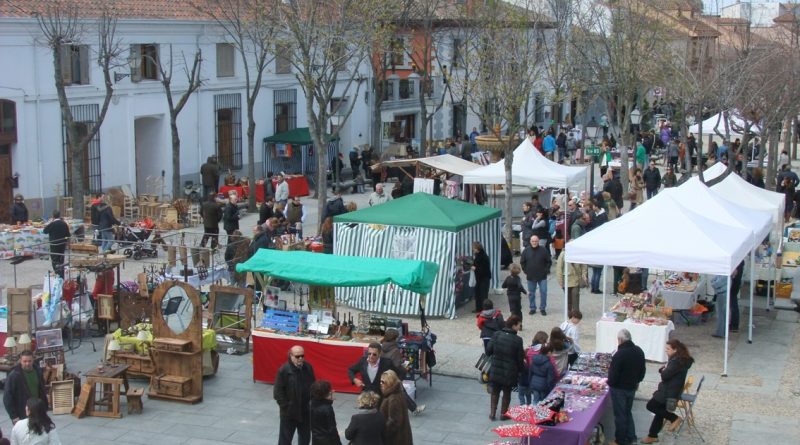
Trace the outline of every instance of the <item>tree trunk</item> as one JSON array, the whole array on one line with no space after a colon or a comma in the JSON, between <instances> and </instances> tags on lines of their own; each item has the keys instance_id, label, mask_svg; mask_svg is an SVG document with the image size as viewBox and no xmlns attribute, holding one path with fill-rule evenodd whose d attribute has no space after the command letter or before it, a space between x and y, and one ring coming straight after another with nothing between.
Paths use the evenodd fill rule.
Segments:
<instances>
[{"instance_id":1,"label":"tree trunk","mask_svg":"<svg viewBox=\"0 0 800 445\"><path fill-rule=\"evenodd\" d=\"M432 154L433 147L426 147L431 142L427 140L427 131L428 121L427 110L424 97L424 93L420 91L420 96L419 100L420 108L420 143L419 152L421 157L431 156Z\"/></svg>"},{"instance_id":2,"label":"tree trunk","mask_svg":"<svg viewBox=\"0 0 800 445\"><path fill-rule=\"evenodd\" d=\"M783 149L788 155L791 153L792 129L792 125L793 119L785 119L783 129Z\"/></svg>"},{"instance_id":3,"label":"tree trunk","mask_svg":"<svg viewBox=\"0 0 800 445\"><path fill-rule=\"evenodd\" d=\"M371 146L375 151L372 153L377 153L382 151L382 123L381 106L383 101L378 99L377 91L374 95L375 97L372 113L372 124L370 140Z\"/></svg>"},{"instance_id":4,"label":"tree trunk","mask_svg":"<svg viewBox=\"0 0 800 445\"><path fill-rule=\"evenodd\" d=\"M791 144L791 159L797 159L797 149L798 135L797 133L798 121L796 117L792 119L792 126L790 134L792 143Z\"/></svg>"},{"instance_id":5,"label":"tree trunk","mask_svg":"<svg viewBox=\"0 0 800 445\"><path fill-rule=\"evenodd\" d=\"M253 111L258 91L257 88L252 96L253 97L248 97L248 108L247 112L248 116L247 142L248 144L248 174L249 184L248 203L248 212L252 213L257 211L256 200L256 190L254 146L254 143L256 123L254 117L254 111Z\"/></svg>"},{"instance_id":6,"label":"tree trunk","mask_svg":"<svg viewBox=\"0 0 800 445\"><path fill-rule=\"evenodd\" d=\"M513 213L512 204L513 199L512 178L513 152L514 149L513 144L515 140L512 134L508 134L509 142L505 149L504 167L505 171L505 189L503 211L505 216L504 221L504 226L503 231L506 242L511 243L512 237L512 217ZM525 242L522 239L520 243ZM521 243L520 249L523 247Z\"/></svg>"},{"instance_id":7,"label":"tree trunk","mask_svg":"<svg viewBox=\"0 0 800 445\"><path fill-rule=\"evenodd\" d=\"M170 118L170 124L172 140L172 198L177 199L181 197L180 156L180 141L177 123L177 114L171 113ZM201 199L206 200L205 195Z\"/></svg>"}]
</instances>

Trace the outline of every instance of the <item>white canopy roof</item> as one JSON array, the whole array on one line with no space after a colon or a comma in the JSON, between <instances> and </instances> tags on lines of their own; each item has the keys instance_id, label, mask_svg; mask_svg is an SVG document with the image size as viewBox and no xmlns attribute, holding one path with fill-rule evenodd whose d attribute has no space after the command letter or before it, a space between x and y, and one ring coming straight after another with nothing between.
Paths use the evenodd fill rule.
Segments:
<instances>
[{"instance_id":1,"label":"white canopy roof","mask_svg":"<svg viewBox=\"0 0 800 445\"><path fill-rule=\"evenodd\" d=\"M567 262L590 264L643 267L685 271L721 275L729 275L747 254L752 244L753 234L752 230L734 226L710 219L683 206L678 191L667 189L634 210L595 229L567 244L565 251Z\"/></svg>"},{"instance_id":2,"label":"white canopy roof","mask_svg":"<svg viewBox=\"0 0 800 445\"><path fill-rule=\"evenodd\" d=\"M421 158L402 159L382 162L381 165L389 167L394 166L404 166L413 165L417 163L421 163L436 169L459 175L463 175L467 172L481 167L481 165L477 164L449 154Z\"/></svg>"},{"instance_id":3,"label":"white canopy roof","mask_svg":"<svg viewBox=\"0 0 800 445\"><path fill-rule=\"evenodd\" d=\"M717 131L724 135L725 133L725 117L722 112L702 121L702 127L703 134L716 134ZM741 134L733 129L733 125L739 128L744 128L744 121L738 116L738 112L732 111L729 115L729 128L731 136L741 136ZM689 127L689 132L696 134L700 132L699 124L695 124ZM755 133L760 133L760 127L757 125L753 125L750 130Z\"/></svg>"},{"instance_id":4,"label":"white canopy roof","mask_svg":"<svg viewBox=\"0 0 800 445\"><path fill-rule=\"evenodd\" d=\"M711 190L718 195L741 206L755 210L771 212L773 224L776 229L778 240L782 229L785 200L784 195L754 186L733 172L720 182L712 186ZM728 167L724 164L719 162L704 171L704 177L706 181L720 176Z\"/></svg>"},{"instance_id":5,"label":"white canopy roof","mask_svg":"<svg viewBox=\"0 0 800 445\"><path fill-rule=\"evenodd\" d=\"M718 222L751 230L753 237L751 249L757 247L769 233L772 227L772 212L748 208L719 196L711 189L701 182L698 177L693 177L680 186L674 189L674 194L681 204L691 210L704 215Z\"/></svg>"},{"instance_id":6,"label":"white canopy roof","mask_svg":"<svg viewBox=\"0 0 800 445\"><path fill-rule=\"evenodd\" d=\"M552 187L566 187L585 180L587 173L587 167L582 167L561 165L551 161L538 152L529 139L525 138L521 144L514 151L512 169L512 185ZM492 164L472 170L464 174L463 184L505 184L505 174L504 159Z\"/></svg>"}]
</instances>

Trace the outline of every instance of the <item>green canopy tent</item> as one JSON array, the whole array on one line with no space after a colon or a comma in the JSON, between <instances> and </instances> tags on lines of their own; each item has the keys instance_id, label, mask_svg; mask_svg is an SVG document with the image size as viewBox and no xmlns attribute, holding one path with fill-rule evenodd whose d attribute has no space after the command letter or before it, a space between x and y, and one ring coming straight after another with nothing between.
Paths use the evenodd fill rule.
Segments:
<instances>
[{"instance_id":1,"label":"green canopy tent","mask_svg":"<svg viewBox=\"0 0 800 445\"><path fill-rule=\"evenodd\" d=\"M316 158L312 139L308 127L301 127L263 138L264 160L265 172L269 171L276 172L282 171L289 172L300 172L304 174L316 172ZM326 139L329 139L326 156L326 165L329 165L332 158L338 151L338 144L339 138L326 135Z\"/></svg>"},{"instance_id":2,"label":"green canopy tent","mask_svg":"<svg viewBox=\"0 0 800 445\"><path fill-rule=\"evenodd\" d=\"M351 255L365 257L425 260L438 264L440 271L425 302L425 313L432 316L454 317L458 291L461 296L466 282L460 260L464 257L472 257L472 241L480 241L490 259L493 274L492 287L497 287L500 270L500 210L444 198L425 193L415 193L383 204L336 216L334 220L335 232L334 253L338 255ZM400 314L413 314L416 310L417 296L402 289L392 289L385 286L364 287L343 289L337 292L337 300L363 310Z\"/></svg>"},{"instance_id":3,"label":"green canopy tent","mask_svg":"<svg viewBox=\"0 0 800 445\"><path fill-rule=\"evenodd\" d=\"M237 272L248 272L261 273L286 280L320 286L348 287L373 286L390 283L419 294L426 294L430 292L439 269L437 264L427 261L407 260L329 255L300 251L285 251L266 249L260 249L249 260L236 266Z\"/></svg>"}]
</instances>

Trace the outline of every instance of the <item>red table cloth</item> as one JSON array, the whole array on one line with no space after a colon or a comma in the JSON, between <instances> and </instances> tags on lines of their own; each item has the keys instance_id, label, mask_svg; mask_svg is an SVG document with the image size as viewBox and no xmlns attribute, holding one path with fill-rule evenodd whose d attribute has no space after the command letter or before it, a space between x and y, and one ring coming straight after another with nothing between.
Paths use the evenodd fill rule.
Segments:
<instances>
[{"instance_id":1,"label":"red table cloth","mask_svg":"<svg viewBox=\"0 0 800 445\"><path fill-rule=\"evenodd\" d=\"M285 179L289 187L289 197L300 196L309 196L309 186L306 177L302 175L296 175L294 176L285 176ZM273 186L273 190L275 190L277 186L277 179L272 179Z\"/></svg>"},{"instance_id":2,"label":"red table cloth","mask_svg":"<svg viewBox=\"0 0 800 445\"><path fill-rule=\"evenodd\" d=\"M253 380L273 384L275 379L278 369L287 362L289 349L295 345L302 346L304 350L305 359L313 368L317 380L328 380L331 384L334 391L346 393L359 393L360 389L351 383L348 377L347 369L364 355L367 345L363 343L316 339L312 337L295 337L254 330L252 335L253 341Z\"/></svg>"}]
</instances>

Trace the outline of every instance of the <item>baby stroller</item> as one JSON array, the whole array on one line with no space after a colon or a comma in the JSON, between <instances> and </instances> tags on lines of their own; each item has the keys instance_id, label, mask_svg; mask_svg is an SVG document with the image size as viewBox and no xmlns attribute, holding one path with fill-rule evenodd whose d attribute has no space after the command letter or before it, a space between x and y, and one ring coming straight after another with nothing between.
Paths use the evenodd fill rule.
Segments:
<instances>
[{"instance_id":1,"label":"baby stroller","mask_svg":"<svg viewBox=\"0 0 800 445\"><path fill-rule=\"evenodd\" d=\"M146 257L156 258L159 254L154 244L148 241L153 229L149 229L141 227L124 227L123 240L126 246L123 252L127 258L132 258L136 260Z\"/></svg>"}]
</instances>

